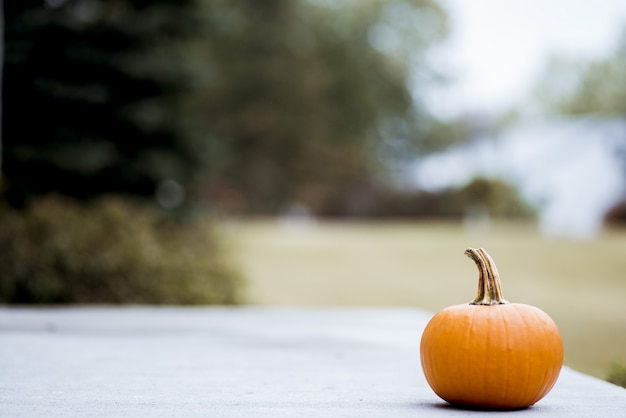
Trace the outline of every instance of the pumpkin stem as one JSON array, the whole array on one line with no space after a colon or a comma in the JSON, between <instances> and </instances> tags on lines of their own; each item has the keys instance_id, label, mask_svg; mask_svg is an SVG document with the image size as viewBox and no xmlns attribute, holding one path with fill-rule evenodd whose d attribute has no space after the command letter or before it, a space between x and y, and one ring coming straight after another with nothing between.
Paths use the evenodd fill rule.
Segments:
<instances>
[{"instance_id":1,"label":"pumpkin stem","mask_svg":"<svg viewBox=\"0 0 626 418\"><path fill-rule=\"evenodd\" d=\"M478 292L476 298L469 304L474 305L486 305L507 304L509 302L503 298L500 278L495 264L493 260L485 250L481 248L477 249L473 248L468 248L464 253L475 262L479 271L479 275Z\"/></svg>"}]
</instances>

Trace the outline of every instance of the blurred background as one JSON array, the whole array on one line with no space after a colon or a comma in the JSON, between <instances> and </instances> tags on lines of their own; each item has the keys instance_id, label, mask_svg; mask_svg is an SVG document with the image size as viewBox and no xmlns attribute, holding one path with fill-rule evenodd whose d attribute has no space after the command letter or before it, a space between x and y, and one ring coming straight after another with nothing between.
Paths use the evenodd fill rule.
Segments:
<instances>
[{"instance_id":1,"label":"blurred background","mask_svg":"<svg viewBox=\"0 0 626 418\"><path fill-rule=\"evenodd\" d=\"M356 0L26 0L3 3L2 82L2 134L0 142L0 304L230 304L360 306L410 306L434 311L473 299L478 273L462 252L469 246L485 246L499 265L506 299L537 305L554 317L564 336L567 365L626 386L626 55L626 4L620 0L566 1Z\"/></svg>"}]
</instances>

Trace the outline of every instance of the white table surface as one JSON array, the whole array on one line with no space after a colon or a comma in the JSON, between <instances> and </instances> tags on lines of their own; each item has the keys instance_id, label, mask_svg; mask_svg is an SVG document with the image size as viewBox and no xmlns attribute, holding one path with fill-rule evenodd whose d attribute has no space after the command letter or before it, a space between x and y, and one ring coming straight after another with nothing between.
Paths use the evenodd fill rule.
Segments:
<instances>
[{"instance_id":1,"label":"white table surface","mask_svg":"<svg viewBox=\"0 0 626 418\"><path fill-rule=\"evenodd\" d=\"M142 307L4 308L0 308L0 417L379 417L464 417L468 416L547 417L626 417L626 390L564 367L556 385L546 397L530 408L511 412L491 412L456 409L439 399L426 384L419 363L419 343L421 332L432 314L418 309L213 307L202 308Z\"/></svg>"}]
</instances>

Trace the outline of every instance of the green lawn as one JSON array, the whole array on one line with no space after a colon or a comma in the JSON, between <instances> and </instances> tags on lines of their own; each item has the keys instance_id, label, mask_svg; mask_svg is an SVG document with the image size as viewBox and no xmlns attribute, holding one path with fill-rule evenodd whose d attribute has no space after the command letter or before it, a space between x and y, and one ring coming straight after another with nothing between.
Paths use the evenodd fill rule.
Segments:
<instances>
[{"instance_id":1,"label":"green lawn","mask_svg":"<svg viewBox=\"0 0 626 418\"><path fill-rule=\"evenodd\" d=\"M535 305L547 312L556 322L563 335L565 347L565 363L573 368L602 378L606 377L612 362L626 363L626 230L609 230L590 242L542 238L533 224L496 224L486 233L469 233L460 223L416 222L355 223L327 222L307 227L287 226L276 221L223 222L221 230L248 280L248 303L267 305L382 306L408 306L426 309L434 312L450 305L468 302L475 296L478 275L475 263L462 254L467 247L484 247L496 261L502 280L504 295L509 301Z\"/></svg>"}]
</instances>

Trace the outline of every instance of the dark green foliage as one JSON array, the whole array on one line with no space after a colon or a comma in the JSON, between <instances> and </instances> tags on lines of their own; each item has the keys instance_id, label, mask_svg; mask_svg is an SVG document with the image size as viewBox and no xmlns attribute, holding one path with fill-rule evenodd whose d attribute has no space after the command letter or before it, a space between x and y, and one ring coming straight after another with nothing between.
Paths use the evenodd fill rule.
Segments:
<instances>
[{"instance_id":1,"label":"dark green foliage","mask_svg":"<svg viewBox=\"0 0 626 418\"><path fill-rule=\"evenodd\" d=\"M102 198L86 206L64 198L48 197L38 199L25 211L3 208L0 212L0 263L2 270L0 277L0 303L136 303L159 304L231 304L239 301L241 281L237 273L225 261L221 250L216 246L214 235L208 225L164 223L150 210L128 204L118 198Z\"/></svg>"},{"instance_id":2,"label":"dark green foliage","mask_svg":"<svg viewBox=\"0 0 626 418\"><path fill-rule=\"evenodd\" d=\"M626 365L619 363L614 363L611 367L609 373L607 377L607 381L609 382L626 388Z\"/></svg>"},{"instance_id":3,"label":"dark green foliage","mask_svg":"<svg viewBox=\"0 0 626 418\"><path fill-rule=\"evenodd\" d=\"M7 199L13 206L22 206L32 197L52 191L83 199L106 193L118 193L152 196L159 181L172 177L183 184L190 179L194 167L201 163L198 150L183 121L185 95L195 86L195 79L184 59L185 50L177 47L193 37L198 24L194 17L191 1L88 0L30 1L5 2L5 59L3 91L3 180Z\"/></svg>"},{"instance_id":4,"label":"dark green foliage","mask_svg":"<svg viewBox=\"0 0 626 418\"><path fill-rule=\"evenodd\" d=\"M6 4L6 63L4 75L3 180L6 196L13 206L24 205L30 198L53 191L85 200L109 192L151 197L160 183L171 178L184 186L188 203L208 199L211 206L257 213L275 213L294 201L302 202L315 210L330 197L352 185L381 174L388 166L406 161L433 141L430 118L419 105L422 85L414 80L409 93L409 68L420 68L420 81L431 73L424 58L426 50L445 35L445 15L433 0L358 1L333 4L306 0L159 0L155 1L125 0L23 0Z\"/></svg>"}]
</instances>

